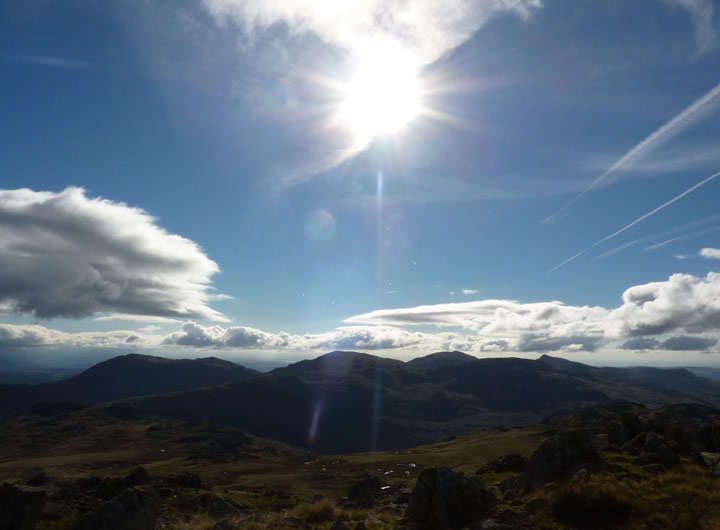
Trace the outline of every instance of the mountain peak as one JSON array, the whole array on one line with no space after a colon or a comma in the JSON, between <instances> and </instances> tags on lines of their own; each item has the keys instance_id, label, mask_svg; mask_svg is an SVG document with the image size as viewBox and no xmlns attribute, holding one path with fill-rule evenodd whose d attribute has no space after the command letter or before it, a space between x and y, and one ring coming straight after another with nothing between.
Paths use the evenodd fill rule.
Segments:
<instances>
[{"instance_id":1,"label":"mountain peak","mask_svg":"<svg viewBox=\"0 0 720 530\"><path fill-rule=\"evenodd\" d=\"M449 366L452 367L458 366L478 360L477 357L458 351L447 351L443 352L437 352L424 356L415 358L409 361L408 364L419 368L436 368Z\"/></svg>"}]
</instances>

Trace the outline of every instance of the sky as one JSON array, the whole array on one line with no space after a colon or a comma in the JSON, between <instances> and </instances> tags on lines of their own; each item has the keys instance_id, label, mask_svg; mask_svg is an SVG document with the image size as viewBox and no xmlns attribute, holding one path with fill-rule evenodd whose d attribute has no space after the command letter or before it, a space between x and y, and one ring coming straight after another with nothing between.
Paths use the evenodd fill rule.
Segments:
<instances>
[{"instance_id":1,"label":"sky","mask_svg":"<svg viewBox=\"0 0 720 530\"><path fill-rule=\"evenodd\" d=\"M284 363L342 348L404 359L437 351L460 350L482 357L557 355L593 364L720 365L720 6L711 0L474 0L343 0L131 0L111 3L81 0L10 0L0 4L0 368L80 362L134 352L180 357L217 356L243 363Z\"/></svg>"}]
</instances>

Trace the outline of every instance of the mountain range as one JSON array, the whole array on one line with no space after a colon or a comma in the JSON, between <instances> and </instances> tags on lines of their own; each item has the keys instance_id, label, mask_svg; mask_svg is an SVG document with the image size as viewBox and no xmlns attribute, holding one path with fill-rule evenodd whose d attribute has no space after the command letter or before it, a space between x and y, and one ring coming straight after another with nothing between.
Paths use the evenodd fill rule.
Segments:
<instances>
[{"instance_id":1,"label":"mountain range","mask_svg":"<svg viewBox=\"0 0 720 530\"><path fill-rule=\"evenodd\" d=\"M208 420L296 446L307 446L329 453L404 448L438 441L491 426L516 426L533 424L550 415L613 401L631 401L651 406L673 403L692 403L720 407L720 384L682 369L640 368L600 368L545 355L536 360L513 358L480 359L460 352L440 352L406 362L361 353L337 351L262 374L221 359L171 360L153 356L130 354L105 361L73 377L57 382L32 385L0 385L0 417L5 417L47 400L67 400L97 403L123 400L142 412L186 420Z\"/></svg>"}]
</instances>

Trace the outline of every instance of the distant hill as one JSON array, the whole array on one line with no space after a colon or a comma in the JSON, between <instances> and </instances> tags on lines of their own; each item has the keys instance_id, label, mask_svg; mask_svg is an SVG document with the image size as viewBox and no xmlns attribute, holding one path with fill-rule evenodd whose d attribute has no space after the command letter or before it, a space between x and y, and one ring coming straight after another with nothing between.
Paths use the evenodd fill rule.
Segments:
<instances>
[{"instance_id":1,"label":"distant hill","mask_svg":"<svg viewBox=\"0 0 720 530\"><path fill-rule=\"evenodd\" d=\"M333 352L315 359L302 361L253 378L216 387L134 399L133 405L149 413L188 419L209 419L245 430L261 437L275 439L294 445L310 445L324 452L341 452L399 448L446 439L450 436L494 425L524 425L539 421L548 415L618 400L627 400L654 405L666 403L690 403L720 405L720 384L695 376L685 370L668 370L648 368L598 368L545 356L537 361L517 358L473 359L457 364L455 359L466 359L456 354L429 356L418 362L404 362L355 352Z\"/></svg>"},{"instance_id":2,"label":"distant hill","mask_svg":"<svg viewBox=\"0 0 720 530\"><path fill-rule=\"evenodd\" d=\"M57 399L96 403L125 399L130 397L185 390L201 387L218 385L231 381L255 376L257 372L233 363L212 357L189 360L176 360L140 354L128 354L102 362L72 377L60 381L30 385L0 384L0 418L23 410L38 402Z\"/></svg>"},{"instance_id":3,"label":"distant hill","mask_svg":"<svg viewBox=\"0 0 720 530\"><path fill-rule=\"evenodd\" d=\"M233 363L212 358L180 361L141 355L127 355L108 360L64 381L37 385L0 385L0 411L5 416L43 400L72 400L93 403L126 399L143 412L187 420L208 420L297 446L309 446L325 452L344 452L402 448L443 440L455 435L502 424L510 426L534 424L547 416L589 406L623 400L654 406L678 402L720 406L720 384L682 369L634 368L599 368L548 356L535 360L512 358L479 359L459 352L440 352L406 362L355 352L337 351L265 373L254 372Z\"/></svg>"},{"instance_id":4,"label":"distant hill","mask_svg":"<svg viewBox=\"0 0 720 530\"><path fill-rule=\"evenodd\" d=\"M452 351L450 352L438 352L426 356L415 358L408 362L409 365L421 368L428 369L443 367L453 367L476 361L477 357L457 351Z\"/></svg>"}]
</instances>

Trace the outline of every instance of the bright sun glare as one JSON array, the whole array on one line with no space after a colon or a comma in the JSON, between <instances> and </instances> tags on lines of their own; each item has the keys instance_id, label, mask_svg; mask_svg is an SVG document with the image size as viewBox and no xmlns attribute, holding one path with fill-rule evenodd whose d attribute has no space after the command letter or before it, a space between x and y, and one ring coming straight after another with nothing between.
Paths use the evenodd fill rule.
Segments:
<instances>
[{"instance_id":1,"label":"bright sun glare","mask_svg":"<svg viewBox=\"0 0 720 530\"><path fill-rule=\"evenodd\" d=\"M368 47L362 55L352 78L343 88L343 98L339 112L341 121L353 132L359 144L365 144L374 137L395 132L406 126L421 111L421 97L418 76L419 63L413 54L393 42L379 41Z\"/></svg>"}]
</instances>

